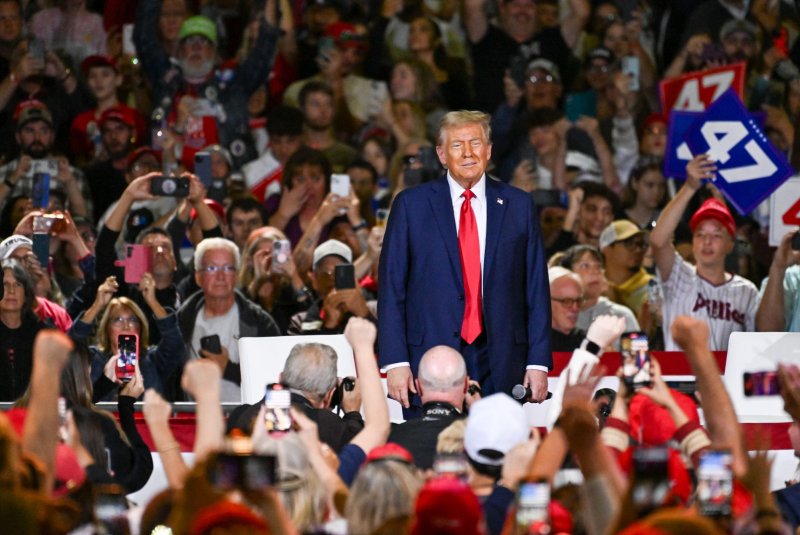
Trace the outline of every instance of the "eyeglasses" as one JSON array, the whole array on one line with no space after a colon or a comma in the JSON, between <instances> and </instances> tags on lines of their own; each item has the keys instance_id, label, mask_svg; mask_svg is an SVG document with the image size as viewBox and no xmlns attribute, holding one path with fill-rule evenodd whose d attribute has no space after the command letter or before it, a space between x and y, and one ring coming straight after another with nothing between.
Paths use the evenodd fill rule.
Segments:
<instances>
[{"instance_id":1,"label":"eyeglasses","mask_svg":"<svg viewBox=\"0 0 800 535\"><path fill-rule=\"evenodd\" d=\"M533 75L529 76L529 80L532 84L536 85L537 84L552 83L556 80L552 75L548 74L541 76Z\"/></svg>"},{"instance_id":2,"label":"eyeglasses","mask_svg":"<svg viewBox=\"0 0 800 535\"><path fill-rule=\"evenodd\" d=\"M551 297L551 300L557 302L566 308L570 308L576 305L580 307L585 303L586 299L582 296L577 298L561 298Z\"/></svg>"},{"instance_id":3,"label":"eyeglasses","mask_svg":"<svg viewBox=\"0 0 800 535\"><path fill-rule=\"evenodd\" d=\"M600 65L594 64L590 66L588 70L591 72L607 73L610 69L610 66L606 65Z\"/></svg>"},{"instance_id":4,"label":"eyeglasses","mask_svg":"<svg viewBox=\"0 0 800 535\"><path fill-rule=\"evenodd\" d=\"M132 316L128 317L124 316L118 316L120 317L112 318L111 323L116 327L120 327L124 326L131 327L136 327L140 326L140 321L138 317Z\"/></svg>"},{"instance_id":5,"label":"eyeglasses","mask_svg":"<svg viewBox=\"0 0 800 535\"><path fill-rule=\"evenodd\" d=\"M598 272L602 272L602 264L595 262L594 263L588 262L581 262L574 266L574 271Z\"/></svg>"},{"instance_id":6,"label":"eyeglasses","mask_svg":"<svg viewBox=\"0 0 800 535\"><path fill-rule=\"evenodd\" d=\"M210 274L214 274L218 272L222 272L226 274L230 274L235 273L236 267L232 265L216 266L218 265L212 265L208 266L205 266L198 271Z\"/></svg>"}]
</instances>

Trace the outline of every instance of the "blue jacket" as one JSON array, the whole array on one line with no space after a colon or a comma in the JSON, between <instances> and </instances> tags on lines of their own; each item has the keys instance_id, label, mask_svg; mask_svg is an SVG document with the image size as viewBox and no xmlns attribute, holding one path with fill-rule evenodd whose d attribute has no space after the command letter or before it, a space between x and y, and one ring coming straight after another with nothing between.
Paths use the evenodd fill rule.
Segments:
<instances>
[{"instance_id":1,"label":"blue jacket","mask_svg":"<svg viewBox=\"0 0 800 535\"><path fill-rule=\"evenodd\" d=\"M465 305L461 263L453 209L447 177L402 191L394 200L383 244L379 267L380 293L378 308L379 363L382 367L399 362L409 362L416 377L419 362L425 351L434 346L445 345L459 350L461 346L460 332ZM551 367L549 283L537 213L531 195L495 180L486 179L487 223L483 275L483 319L486 332L492 380L496 391L507 392L523 380L527 364Z\"/></svg>"}]
</instances>

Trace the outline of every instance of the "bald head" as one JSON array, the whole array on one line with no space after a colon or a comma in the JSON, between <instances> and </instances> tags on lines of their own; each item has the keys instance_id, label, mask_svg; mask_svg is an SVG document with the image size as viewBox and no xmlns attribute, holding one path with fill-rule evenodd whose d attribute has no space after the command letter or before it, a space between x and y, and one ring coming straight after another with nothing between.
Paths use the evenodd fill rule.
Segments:
<instances>
[{"instance_id":1,"label":"bald head","mask_svg":"<svg viewBox=\"0 0 800 535\"><path fill-rule=\"evenodd\" d=\"M461 354L453 348L446 346L437 346L428 350L421 359L418 371L418 381L423 404L432 401L446 401L459 408L463 402L467 375L465 362Z\"/></svg>"}]
</instances>

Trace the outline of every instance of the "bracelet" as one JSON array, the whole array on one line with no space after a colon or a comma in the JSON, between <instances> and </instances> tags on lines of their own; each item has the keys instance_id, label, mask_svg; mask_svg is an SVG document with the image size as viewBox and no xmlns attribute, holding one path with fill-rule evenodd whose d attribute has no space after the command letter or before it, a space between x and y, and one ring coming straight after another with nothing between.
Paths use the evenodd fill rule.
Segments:
<instances>
[{"instance_id":1,"label":"bracelet","mask_svg":"<svg viewBox=\"0 0 800 535\"><path fill-rule=\"evenodd\" d=\"M9 190L13 191L16 185L15 183L11 182L11 180L7 177L6 177L3 182L9 189Z\"/></svg>"},{"instance_id":2,"label":"bracelet","mask_svg":"<svg viewBox=\"0 0 800 535\"><path fill-rule=\"evenodd\" d=\"M167 448L157 450L159 454L160 453L165 453L176 450L180 450L180 446L181 445L176 442L174 445Z\"/></svg>"},{"instance_id":3,"label":"bracelet","mask_svg":"<svg viewBox=\"0 0 800 535\"><path fill-rule=\"evenodd\" d=\"M70 68L66 68L64 74L58 81L61 83L65 82L71 75L71 70Z\"/></svg>"},{"instance_id":4,"label":"bracelet","mask_svg":"<svg viewBox=\"0 0 800 535\"><path fill-rule=\"evenodd\" d=\"M359 231L368 227L368 224L366 220L362 220L360 224L352 226L352 230L355 232Z\"/></svg>"}]
</instances>

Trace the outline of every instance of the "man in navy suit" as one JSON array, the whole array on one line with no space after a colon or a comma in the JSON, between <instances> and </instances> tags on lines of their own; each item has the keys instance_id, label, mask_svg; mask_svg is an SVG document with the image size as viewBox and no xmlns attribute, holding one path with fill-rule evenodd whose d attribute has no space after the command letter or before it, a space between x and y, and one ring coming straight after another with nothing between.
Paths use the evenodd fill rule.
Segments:
<instances>
[{"instance_id":1,"label":"man in navy suit","mask_svg":"<svg viewBox=\"0 0 800 535\"><path fill-rule=\"evenodd\" d=\"M547 393L547 371L551 366L549 285L537 214L530 194L489 178L485 172L491 156L489 116L478 111L449 112L441 121L437 149L438 157L447 170L446 176L399 193L393 203L380 257L379 339L379 363L387 372L389 396L409 408L419 361L427 349L444 344L463 353L470 378L480 382L484 395L496 392L508 392L521 381L532 389L532 401L544 401Z\"/></svg>"}]
</instances>

